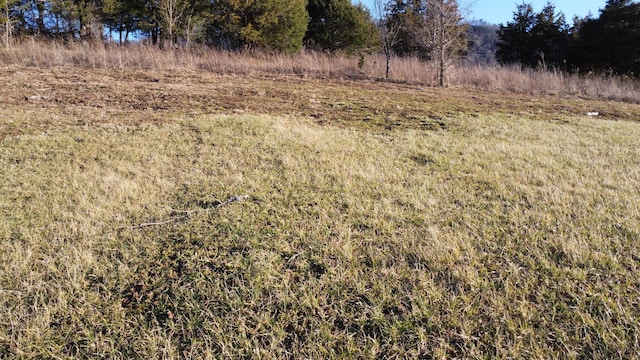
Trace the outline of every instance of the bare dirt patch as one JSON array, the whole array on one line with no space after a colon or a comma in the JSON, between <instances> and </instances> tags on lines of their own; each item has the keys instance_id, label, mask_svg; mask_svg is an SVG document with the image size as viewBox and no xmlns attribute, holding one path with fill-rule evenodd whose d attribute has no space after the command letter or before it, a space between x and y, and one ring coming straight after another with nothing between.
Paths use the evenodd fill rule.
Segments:
<instances>
[{"instance_id":1,"label":"bare dirt patch","mask_svg":"<svg viewBox=\"0 0 640 360\"><path fill-rule=\"evenodd\" d=\"M568 117L586 116L587 112L598 112L600 117L607 119L626 120L640 120L640 105L627 103L586 100L574 97L532 96L512 93L486 92L456 88L443 88L370 80L326 79L269 74L247 75L220 75L209 72L184 69L179 71L90 69L71 67L56 67L42 68L13 66L0 70L0 80L4 85L0 90L0 104L6 109L26 112L30 108L52 108L57 113L81 117L84 112L103 115L86 117L94 121L125 123L165 122L164 114L245 113L304 116L314 117L320 124L369 128L413 128L440 129L444 127L442 119L463 115L486 115L499 114L547 120L557 120ZM39 119L48 124L51 119ZM59 120L64 122L75 117ZM8 131L4 125L3 135Z\"/></svg>"}]
</instances>

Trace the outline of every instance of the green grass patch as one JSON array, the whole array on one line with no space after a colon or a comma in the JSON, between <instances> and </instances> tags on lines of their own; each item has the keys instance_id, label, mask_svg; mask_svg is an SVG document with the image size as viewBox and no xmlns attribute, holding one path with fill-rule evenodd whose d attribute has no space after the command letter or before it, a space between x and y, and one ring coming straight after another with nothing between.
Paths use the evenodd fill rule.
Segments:
<instances>
[{"instance_id":1,"label":"green grass patch","mask_svg":"<svg viewBox=\"0 0 640 360\"><path fill-rule=\"evenodd\" d=\"M634 358L640 349L640 151L637 145L640 129L637 123L570 118L566 121L544 121L502 116L442 117L436 127L371 132L319 125L305 118L244 115L192 115L150 124L84 126L69 119L65 126L7 134L0 146L0 357L47 358L90 357L133 358ZM187 219L138 229L137 224L164 221L178 216L192 210ZM248 197L219 207L225 200L241 194Z\"/></svg>"}]
</instances>

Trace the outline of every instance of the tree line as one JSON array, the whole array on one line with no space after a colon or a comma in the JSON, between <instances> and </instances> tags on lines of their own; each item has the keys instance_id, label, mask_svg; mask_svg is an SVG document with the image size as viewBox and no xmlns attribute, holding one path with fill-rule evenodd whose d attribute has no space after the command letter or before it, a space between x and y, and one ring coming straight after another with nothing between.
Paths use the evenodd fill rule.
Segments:
<instances>
[{"instance_id":1,"label":"tree line","mask_svg":"<svg viewBox=\"0 0 640 360\"><path fill-rule=\"evenodd\" d=\"M629 0L608 0L597 17L573 18L573 25L569 25L564 14L556 12L555 7L549 2L539 13L535 13L531 5L526 3L518 5L512 21L499 27L496 58L502 64L518 64L524 67L533 67L552 68L574 72L608 72L636 76L640 76L640 3Z\"/></svg>"},{"instance_id":2,"label":"tree line","mask_svg":"<svg viewBox=\"0 0 640 360\"><path fill-rule=\"evenodd\" d=\"M199 44L226 49L256 49L293 54L303 48L331 52L364 53L382 50L387 60L387 77L393 56L413 56L432 61L437 65L439 82L444 85L447 70L457 59L468 56L488 62L494 59L503 64L518 64L524 67L551 67L567 71L607 71L623 74L640 74L640 4L632 0L608 0L598 17L575 18L570 26L564 15L549 3L537 14L527 2L517 6L513 20L499 26L466 22L456 0L374 0L374 14L361 4L354 5L350 0L37 0L0 0L0 30L8 46L14 37L35 36L61 39L65 41L113 41L125 43L133 39L142 40L161 47L189 46Z\"/></svg>"},{"instance_id":3,"label":"tree line","mask_svg":"<svg viewBox=\"0 0 640 360\"><path fill-rule=\"evenodd\" d=\"M142 39L158 46L190 46L195 43L226 49L257 49L276 52L295 53L303 47L321 51L365 54L384 48L389 60L392 53L401 56L415 55L439 61L441 84L452 59L461 55L466 47L466 26L459 12L456 0L376 0L380 11L376 20L363 4L354 4L349 0L87 0L0 0L1 15L6 45L10 44L12 37L24 35L87 41L96 40L115 40L123 44L132 39Z\"/></svg>"},{"instance_id":4,"label":"tree line","mask_svg":"<svg viewBox=\"0 0 640 360\"><path fill-rule=\"evenodd\" d=\"M375 24L369 11L363 5L354 5L348 0L138 0L0 0L2 30L7 45L14 36L31 35L68 40L114 40L123 44L133 39L146 41L159 46L187 46L196 43L228 49L257 48L264 50L293 53L301 49L304 44L315 49L352 51L356 49L378 46Z\"/></svg>"}]
</instances>

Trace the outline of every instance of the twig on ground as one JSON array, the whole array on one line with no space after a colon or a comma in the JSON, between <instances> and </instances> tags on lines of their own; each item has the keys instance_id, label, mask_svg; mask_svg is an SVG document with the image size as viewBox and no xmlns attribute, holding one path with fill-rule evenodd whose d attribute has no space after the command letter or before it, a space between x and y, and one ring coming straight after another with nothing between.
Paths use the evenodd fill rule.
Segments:
<instances>
[{"instance_id":1,"label":"twig on ground","mask_svg":"<svg viewBox=\"0 0 640 360\"><path fill-rule=\"evenodd\" d=\"M242 201L248 198L248 195L231 196L225 201L209 207L190 210L185 211L181 210L170 209L175 212L180 212L184 215L177 216L166 220L156 222L142 223L127 228L134 230L154 226L159 226L183 220L188 218L195 213L199 212L208 211L222 207L230 204L234 202Z\"/></svg>"}]
</instances>

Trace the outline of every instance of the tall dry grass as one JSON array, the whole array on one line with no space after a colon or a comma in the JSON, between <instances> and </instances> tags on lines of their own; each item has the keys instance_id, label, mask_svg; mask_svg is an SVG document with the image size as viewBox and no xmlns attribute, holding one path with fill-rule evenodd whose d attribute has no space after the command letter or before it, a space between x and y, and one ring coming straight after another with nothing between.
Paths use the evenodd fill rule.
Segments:
<instances>
[{"instance_id":1,"label":"tall dry grass","mask_svg":"<svg viewBox=\"0 0 640 360\"><path fill-rule=\"evenodd\" d=\"M203 48L164 50L144 44L131 44L127 46L96 44L46 42L27 39L14 46L0 49L0 63L6 65L41 66L75 66L93 68L113 68L175 70L185 68L196 69L229 75L279 74L325 78L382 79L385 73L385 60L383 55L377 54L367 56L363 66L358 66L359 57L305 51L293 56L255 52L234 52ZM640 81L632 78L603 74L570 74L566 72L498 66L478 66L461 63L449 68L447 79L450 86L500 92L508 92L537 95L575 96L591 99L611 100L640 103ZM412 58L394 58L391 63L390 76L391 81L433 85L437 85L437 70L435 64Z\"/></svg>"},{"instance_id":2,"label":"tall dry grass","mask_svg":"<svg viewBox=\"0 0 640 360\"><path fill-rule=\"evenodd\" d=\"M466 66L457 68L452 73L450 82L454 85L494 91L506 91L518 93L552 95L575 96L591 99L613 100L629 102L640 103L640 82L636 79L627 77L604 74L571 74L563 71L538 69L522 69L518 67L508 67Z\"/></svg>"}]
</instances>

